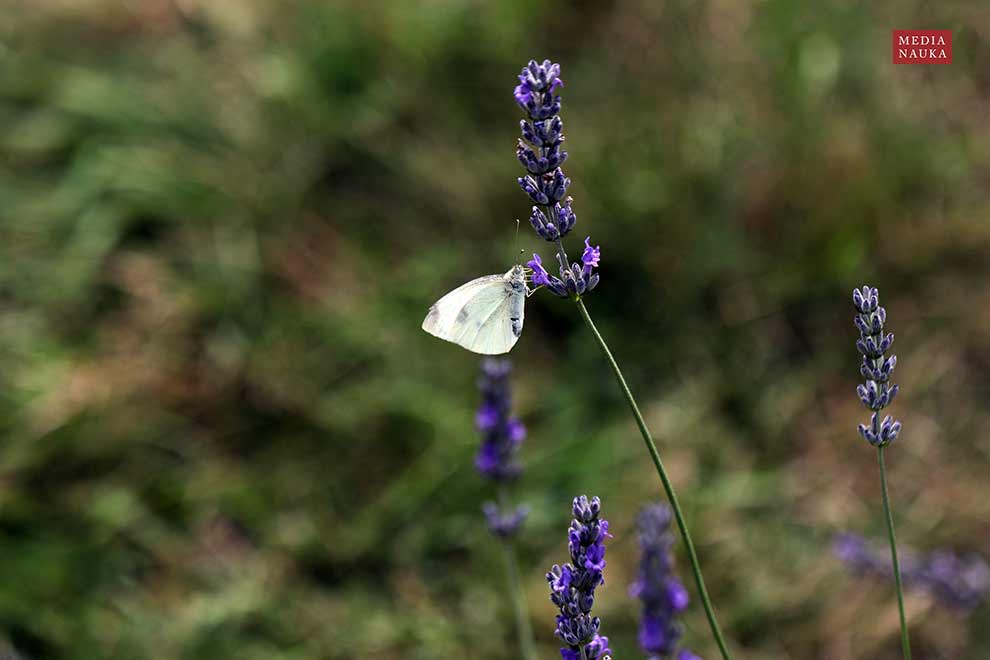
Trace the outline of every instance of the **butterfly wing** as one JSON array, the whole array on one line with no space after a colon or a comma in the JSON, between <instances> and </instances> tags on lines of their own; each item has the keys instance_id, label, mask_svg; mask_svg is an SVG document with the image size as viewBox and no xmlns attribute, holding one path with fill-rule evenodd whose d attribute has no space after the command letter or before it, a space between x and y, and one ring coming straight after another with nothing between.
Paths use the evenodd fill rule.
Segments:
<instances>
[{"instance_id":1,"label":"butterfly wing","mask_svg":"<svg viewBox=\"0 0 990 660\"><path fill-rule=\"evenodd\" d=\"M512 349L521 334L523 319L523 306L525 299L525 294L510 290L507 296L496 310L478 328L477 335L471 339L470 346L462 345L475 352L490 355L494 355L506 353Z\"/></svg>"},{"instance_id":2,"label":"butterfly wing","mask_svg":"<svg viewBox=\"0 0 990 660\"><path fill-rule=\"evenodd\" d=\"M521 331L522 307L525 297L513 289L502 275L491 275L475 279L450 292L432 306L421 327L428 333L477 353L494 355L508 352L515 344Z\"/></svg>"}]
</instances>

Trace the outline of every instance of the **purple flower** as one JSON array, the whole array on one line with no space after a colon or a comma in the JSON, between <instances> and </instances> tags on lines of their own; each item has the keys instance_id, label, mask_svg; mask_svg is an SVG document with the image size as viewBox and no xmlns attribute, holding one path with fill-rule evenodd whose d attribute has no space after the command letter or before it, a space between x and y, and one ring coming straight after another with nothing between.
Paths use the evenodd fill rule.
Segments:
<instances>
[{"instance_id":1,"label":"purple flower","mask_svg":"<svg viewBox=\"0 0 990 660\"><path fill-rule=\"evenodd\" d=\"M630 586L630 595L641 599L643 611L639 634L639 644L652 659L672 658L682 633L676 616L688 606L689 598L686 589L673 572L672 547L675 540L669 530L672 515L669 507L663 503L644 507L637 520L641 558L637 580ZM697 657L687 651L682 651L677 659Z\"/></svg>"},{"instance_id":2,"label":"purple flower","mask_svg":"<svg viewBox=\"0 0 990 660\"><path fill-rule=\"evenodd\" d=\"M917 581L942 602L957 609L968 611L976 608L983 603L990 589L990 567L984 559L977 555L961 556L947 550L937 550L926 557L917 575Z\"/></svg>"},{"instance_id":3,"label":"purple flower","mask_svg":"<svg viewBox=\"0 0 990 660\"><path fill-rule=\"evenodd\" d=\"M554 95L554 90L559 86L563 86L563 81L559 78L560 66L546 59L541 65L532 59L518 77L520 84L514 88L514 96L517 103L533 120L542 120L556 115L560 108L560 97Z\"/></svg>"},{"instance_id":4,"label":"purple flower","mask_svg":"<svg viewBox=\"0 0 990 660\"><path fill-rule=\"evenodd\" d=\"M600 660L609 656L611 652L608 646L609 641L607 637L596 635L585 647L585 652L587 660ZM580 650L575 650L568 648L561 648L561 655L563 660L581 660Z\"/></svg>"},{"instance_id":5,"label":"purple flower","mask_svg":"<svg viewBox=\"0 0 990 660\"><path fill-rule=\"evenodd\" d=\"M950 550L939 549L923 556L909 550L903 553L901 568L903 579L908 586L927 591L941 603L951 608L966 612L973 610L985 601L990 590L990 565L981 557L975 554L960 555ZM863 537L847 533L837 536L833 543L833 551L855 574L888 578L893 575L892 567L883 552L873 547Z\"/></svg>"},{"instance_id":6,"label":"purple flower","mask_svg":"<svg viewBox=\"0 0 990 660\"><path fill-rule=\"evenodd\" d=\"M585 240L585 249L582 255L582 261L586 268L598 267L601 253L600 247L596 245L593 249L590 245L590 235Z\"/></svg>"},{"instance_id":7,"label":"purple flower","mask_svg":"<svg viewBox=\"0 0 990 660\"><path fill-rule=\"evenodd\" d=\"M531 278L534 284L548 286L550 285L550 277L548 271L542 266L542 259L539 254L534 253L531 261L527 262L527 266L533 271Z\"/></svg>"},{"instance_id":8,"label":"purple flower","mask_svg":"<svg viewBox=\"0 0 990 660\"><path fill-rule=\"evenodd\" d=\"M560 297L579 296L593 289L599 281L599 276L592 270L599 265L600 248L591 248L587 240L581 263L570 263L561 239L569 233L576 223L576 215L572 208L573 199L566 195L571 182L560 167L567 160L567 152L561 149L564 140L562 120L558 115L562 100L554 91L562 85L559 65L546 59L541 64L532 59L519 75L519 85L514 88L514 96L517 103L528 116L520 122L521 138L517 144L516 155L526 174L518 179L519 186L534 204L531 211L530 224L541 238L556 245L559 277L552 275L543 268L537 254L529 264L533 271L533 282L546 288Z\"/></svg>"},{"instance_id":9,"label":"purple flower","mask_svg":"<svg viewBox=\"0 0 990 660\"><path fill-rule=\"evenodd\" d=\"M546 575L550 589L550 599L561 611L557 616L555 634L566 646L560 649L563 660L580 659L582 646L587 658L597 660L610 653L607 638L599 635L600 619L591 615L596 588L603 583L605 539L610 537L607 521L599 518L601 502L597 497L589 498L583 495L574 499L572 507L573 519L568 531L570 562L563 565L554 565Z\"/></svg>"},{"instance_id":10,"label":"purple flower","mask_svg":"<svg viewBox=\"0 0 990 660\"><path fill-rule=\"evenodd\" d=\"M881 420L879 412L892 402L899 390L898 386L889 382L897 362L896 356L884 357L894 340L894 334L884 332L887 311L879 305L878 289L865 285L860 289L853 289L853 302L857 312L853 321L861 335L855 344L862 357L860 372L866 382L857 386L857 394L862 402L872 413L869 426L860 423L858 430L862 437L872 445L882 447L894 441L900 433L901 423L887 415Z\"/></svg>"},{"instance_id":11,"label":"purple flower","mask_svg":"<svg viewBox=\"0 0 990 660\"><path fill-rule=\"evenodd\" d=\"M510 511L506 512L501 511L494 502L486 502L483 506L483 511L490 531L497 536L503 538L508 538L514 535L525 520L529 512L529 507L525 505L521 505Z\"/></svg>"},{"instance_id":12,"label":"purple flower","mask_svg":"<svg viewBox=\"0 0 990 660\"><path fill-rule=\"evenodd\" d=\"M516 479L522 470L516 460L518 451L526 435L525 425L510 414L511 396L509 380L511 365L508 360L487 359L482 362L479 386L482 398L475 420L477 428L483 439L475 459L475 466L482 476L496 482L503 483ZM495 503L487 502L483 509L489 528L495 534L502 537L511 536L522 524L528 512L526 506L502 512Z\"/></svg>"},{"instance_id":13,"label":"purple flower","mask_svg":"<svg viewBox=\"0 0 990 660\"><path fill-rule=\"evenodd\" d=\"M532 269L531 279L533 283L539 286L544 286L557 295L564 297L568 296L568 288L564 281L549 273L542 264L542 259L539 254L533 253L533 259L527 262L527 266Z\"/></svg>"}]
</instances>

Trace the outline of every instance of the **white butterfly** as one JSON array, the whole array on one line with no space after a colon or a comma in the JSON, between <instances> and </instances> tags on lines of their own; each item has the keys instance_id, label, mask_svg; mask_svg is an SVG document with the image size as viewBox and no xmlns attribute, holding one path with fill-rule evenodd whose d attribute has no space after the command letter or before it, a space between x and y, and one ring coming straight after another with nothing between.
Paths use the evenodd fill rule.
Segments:
<instances>
[{"instance_id":1,"label":"white butterfly","mask_svg":"<svg viewBox=\"0 0 990 660\"><path fill-rule=\"evenodd\" d=\"M522 332L524 317L524 302L530 291L526 283L526 270L519 264L502 275L489 275L469 281L445 295L432 306L422 324L423 330L437 337L457 344L473 352L491 355L507 353L515 344Z\"/></svg>"}]
</instances>

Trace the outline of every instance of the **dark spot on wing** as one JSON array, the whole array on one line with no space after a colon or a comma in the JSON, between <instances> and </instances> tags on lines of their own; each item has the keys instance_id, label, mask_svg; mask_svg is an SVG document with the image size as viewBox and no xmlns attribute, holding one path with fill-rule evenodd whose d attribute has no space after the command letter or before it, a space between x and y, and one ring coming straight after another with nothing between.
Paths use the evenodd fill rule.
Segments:
<instances>
[{"instance_id":1,"label":"dark spot on wing","mask_svg":"<svg viewBox=\"0 0 990 660\"><path fill-rule=\"evenodd\" d=\"M456 323L463 323L467 321L468 315L466 308L462 308L459 312L456 319Z\"/></svg>"}]
</instances>

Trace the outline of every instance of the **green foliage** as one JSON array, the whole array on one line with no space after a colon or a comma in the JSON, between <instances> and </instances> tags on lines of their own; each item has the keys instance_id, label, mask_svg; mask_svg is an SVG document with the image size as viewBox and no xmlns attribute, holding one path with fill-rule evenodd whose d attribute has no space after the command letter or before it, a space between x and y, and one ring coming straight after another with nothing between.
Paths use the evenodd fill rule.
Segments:
<instances>
[{"instance_id":1,"label":"green foliage","mask_svg":"<svg viewBox=\"0 0 990 660\"><path fill-rule=\"evenodd\" d=\"M514 219L529 212L515 184L513 76L529 57L550 57L564 64L568 165L580 233L603 245L602 283L587 302L644 408L686 508L715 604L740 658L897 658L897 618L891 587L849 578L828 551L832 533L850 529L883 536L873 452L859 438L850 290L865 280L881 288L898 338L901 438L888 453L890 483L901 544L987 552L988 382L990 289L986 58L977 3L913 9L900 3L685 2L558 3L152 1L126 4L86 1L14 3L0 25L0 636L33 658L509 658L513 639L498 557L483 528L478 507L490 495L472 470L475 357L418 330L429 302L470 276L503 271L513 259ZM526 332L515 350L517 409L531 429L517 496L534 506L520 549L523 578L542 657L557 657L543 571L564 556L568 503L578 491L601 495L616 534L598 607L617 658L635 658L636 607L625 592L635 567L634 514L660 489L614 383L573 305L538 294L529 303ZM914 592L907 602L918 657L981 658L990 653L986 607L965 618ZM890 28L910 25L955 29L955 64L937 67L890 65ZM706 657L715 657L697 602L688 612L687 642ZM523 246L551 256L524 228Z\"/></svg>"}]
</instances>

